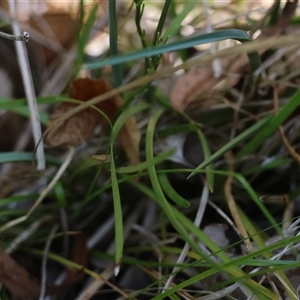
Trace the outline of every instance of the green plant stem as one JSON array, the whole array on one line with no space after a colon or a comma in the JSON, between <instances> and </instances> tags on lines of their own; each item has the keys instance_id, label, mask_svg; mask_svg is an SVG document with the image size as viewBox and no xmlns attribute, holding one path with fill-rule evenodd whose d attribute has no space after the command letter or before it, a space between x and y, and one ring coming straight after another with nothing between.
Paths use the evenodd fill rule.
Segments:
<instances>
[{"instance_id":1,"label":"green plant stem","mask_svg":"<svg viewBox=\"0 0 300 300\"><path fill-rule=\"evenodd\" d=\"M135 20L137 31L141 41L143 48L145 49L147 48L147 44L145 38L145 32L142 28L141 25L141 21L144 10L144 5L141 0L140 2L135 1L136 5L136 9ZM145 57L145 74L147 74L149 69L150 69L150 62L149 57Z\"/></svg>"}]
</instances>

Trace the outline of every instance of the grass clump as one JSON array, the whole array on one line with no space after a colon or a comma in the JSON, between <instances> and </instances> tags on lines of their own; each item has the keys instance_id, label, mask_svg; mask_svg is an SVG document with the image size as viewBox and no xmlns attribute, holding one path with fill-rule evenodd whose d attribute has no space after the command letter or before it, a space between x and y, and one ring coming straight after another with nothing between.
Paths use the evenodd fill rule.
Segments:
<instances>
[{"instance_id":1,"label":"grass clump","mask_svg":"<svg viewBox=\"0 0 300 300\"><path fill-rule=\"evenodd\" d=\"M121 3L110 1L108 7L86 4L82 0L76 20L78 40L68 52L72 57L66 79L73 89L68 95L67 85L54 94L39 94L37 100L42 107L41 118L46 134L58 132L78 135L86 141L80 145L63 145L46 150L47 169L39 172L31 165L35 147L31 142L19 149L3 144L0 155L2 180L0 224L2 246L7 256L0 299L24 298L57 299L227 299L297 299L297 277L292 270L298 270L298 204L299 158L298 108L300 101L297 67L294 62L297 52L297 20L295 4L275 5L262 9L247 7L247 3L229 4L221 9L210 3L188 2L184 7L179 1ZM14 100L12 95L0 97L0 108L7 114L18 116L21 127L27 122L30 112L24 99ZM94 94L91 82L100 84L101 79L107 80L113 87ZM13 277L24 266L27 270L19 287ZM54 73L49 79L55 81L61 71L59 63L52 62ZM85 131L94 118L98 118L88 139ZM73 91L80 79L86 80L82 90ZM16 144L23 136L11 132ZM110 45L99 52L99 43ZM53 121L58 109L62 113ZM76 116L76 122L67 123ZM54 113L48 108L55 105Z\"/></svg>"}]
</instances>

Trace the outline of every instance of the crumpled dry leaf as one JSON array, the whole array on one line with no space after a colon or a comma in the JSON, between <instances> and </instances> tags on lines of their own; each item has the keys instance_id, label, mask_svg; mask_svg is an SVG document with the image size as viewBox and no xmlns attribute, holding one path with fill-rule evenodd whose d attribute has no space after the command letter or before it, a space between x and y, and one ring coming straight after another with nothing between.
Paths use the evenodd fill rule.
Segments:
<instances>
[{"instance_id":1,"label":"crumpled dry leaf","mask_svg":"<svg viewBox=\"0 0 300 300\"><path fill-rule=\"evenodd\" d=\"M209 92L214 89L217 94L219 90L227 89L232 87L237 83L240 78L241 74L241 69L244 68L247 63L247 57L243 55L236 59L232 65L232 58L219 58L223 70L227 70L226 73L227 75L219 78L215 78L211 63L205 64L200 67L192 69L184 75L179 79L177 81L171 91L170 96L170 100L174 107L178 109L183 110L192 102L196 100L199 95L204 93Z\"/></svg>"},{"instance_id":2,"label":"crumpled dry leaf","mask_svg":"<svg viewBox=\"0 0 300 300\"><path fill-rule=\"evenodd\" d=\"M93 134L94 129L99 122L99 117L96 112L92 109L87 109L79 113L74 115L63 123L64 124L54 131L50 131L46 136L44 141L47 146L53 147L65 144L68 145L80 145L91 138ZM64 103L55 108L55 111L51 114L48 125L49 126L65 113L76 106Z\"/></svg>"},{"instance_id":3,"label":"crumpled dry leaf","mask_svg":"<svg viewBox=\"0 0 300 300\"><path fill-rule=\"evenodd\" d=\"M92 108L88 108L74 115L68 119L60 126L56 129L48 133L45 137L45 144L50 147L53 147L61 145L79 145L92 138L95 127L99 124L106 126L108 121L98 112ZM86 101L111 91L113 87L103 79L96 80L88 78L74 80L71 84L69 98ZM139 161L139 152L140 132L134 117L130 117L125 123L119 134L120 141L124 149L131 164L137 164ZM95 105L99 109L111 120L119 108L124 104L124 100L118 95L116 95ZM61 117L64 113L77 106L77 104L69 103L62 103L55 108L55 109L49 120L48 127L53 126L57 119Z\"/></svg>"}]
</instances>

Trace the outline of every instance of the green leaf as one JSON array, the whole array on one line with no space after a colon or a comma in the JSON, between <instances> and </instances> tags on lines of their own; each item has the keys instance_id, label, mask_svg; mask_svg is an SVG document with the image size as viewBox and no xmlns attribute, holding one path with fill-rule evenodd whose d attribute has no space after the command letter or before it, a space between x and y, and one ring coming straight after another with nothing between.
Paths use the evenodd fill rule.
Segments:
<instances>
[{"instance_id":1,"label":"green leaf","mask_svg":"<svg viewBox=\"0 0 300 300\"><path fill-rule=\"evenodd\" d=\"M3 163L23 162L32 162L34 157L34 153L32 152L8 152L6 153L0 153L0 164ZM58 165L58 167L61 163L61 161L55 157L48 155L45 156L46 160L49 164Z\"/></svg>"},{"instance_id":2,"label":"green leaf","mask_svg":"<svg viewBox=\"0 0 300 300\"><path fill-rule=\"evenodd\" d=\"M170 183L168 178L166 174L162 173L158 175L158 179L162 188L164 192L168 197L171 200L175 203L184 208L188 208L190 205L189 201L184 198L176 192L176 191Z\"/></svg>"},{"instance_id":3,"label":"green leaf","mask_svg":"<svg viewBox=\"0 0 300 300\"><path fill-rule=\"evenodd\" d=\"M114 0L110 0L109 3L109 32L110 48L110 52L112 56L117 56L118 54L118 29L116 11L116 1ZM122 65L121 64L117 64L113 66L112 66L114 81L114 86L117 87L122 85L123 77Z\"/></svg>"},{"instance_id":4,"label":"green leaf","mask_svg":"<svg viewBox=\"0 0 300 300\"><path fill-rule=\"evenodd\" d=\"M259 121L246 130L236 137L229 142L216 152L203 162L197 167L195 169L188 177L189 178L195 175L199 170L203 169L208 166L224 154L230 150L237 145L253 135L260 129L264 126L269 122L270 118L267 117Z\"/></svg>"},{"instance_id":5,"label":"green leaf","mask_svg":"<svg viewBox=\"0 0 300 300\"><path fill-rule=\"evenodd\" d=\"M239 158L250 153L255 153L256 150L264 143L266 139L270 137L278 128L296 109L300 104L300 90L298 90L292 97L280 110L277 115L273 116L266 126L265 125L264 130L262 130L237 154L237 158Z\"/></svg>"},{"instance_id":6,"label":"green leaf","mask_svg":"<svg viewBox=\"0 0 300 300\"><path fill-rule=\"evenodd\" d=\"M173 42L159 46L151 47L125 55L121 55L100 61L84 65L84 68L91 69L101 68L107 65L114 65L130 61L153 56L159 55L167 52L171 52L180 50L203 44L229 39L235 39L242 42L249 41L249 36L245 31L234 29L227 29L205 34L186 38L180 41Z\"/></svg>"}]
</instances>

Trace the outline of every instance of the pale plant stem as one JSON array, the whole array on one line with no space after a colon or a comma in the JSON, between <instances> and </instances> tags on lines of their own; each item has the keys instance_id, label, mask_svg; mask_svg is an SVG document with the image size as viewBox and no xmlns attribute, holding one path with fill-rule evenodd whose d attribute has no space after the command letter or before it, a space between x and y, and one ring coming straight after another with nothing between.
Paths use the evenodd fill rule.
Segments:
<instances>
[{"instance_id":1,"label":"pale plant stem","mask_svg":"<svg viewBox=\"0 0 300 300\"><path fill-rule=\"evenodd\" d=\"M45 160L44 149L42 140L42 133L39 114L36 99L30 68L26 49L24 43L15 43L17 55L18 63L19 65L28 105L30 113L30 119L32 128L32 132L35 144L37 147L36 153L37 161L37 169L41 170L45 169ZM18 22L16 18L17 14L15 2L14 0L9 0L9 8L12 19L12 28L14 36L20 36L21 34L20 28Z\"/></svg>"},{"instance_id":2,"label":"pale plant stem","mask_svg":"<svg viewBox=\"0 0 300 300\"><path fill-rule=\"evenodd\" d=\"M206 33L210 33L213 32L209 11L209 6L206 0L202 0L202 3L205 16L206 24ZM220 59L217 58L212 61L212 66L215 78L219 78L222 74L223 71L222 68L221 64ZM216 53L217 51L216 46L216 42L212 42L210 47L211 49L211 53Z\"/></svg>"},{"instance_id":3,"label":"pale plant stem","mask_svg":"<svg viewBox=\"0 0 300 300\"><path fill-rule=\"evenodd\" d=\"M39 300L44 300L45 298L46 289L47 271L47 263L48 255L53 237L56 232L58 228L58 225L54 225L50 233L45 246L43 256L42 262L41 287L40 293Z\"/></svg>"}]
</instances>

